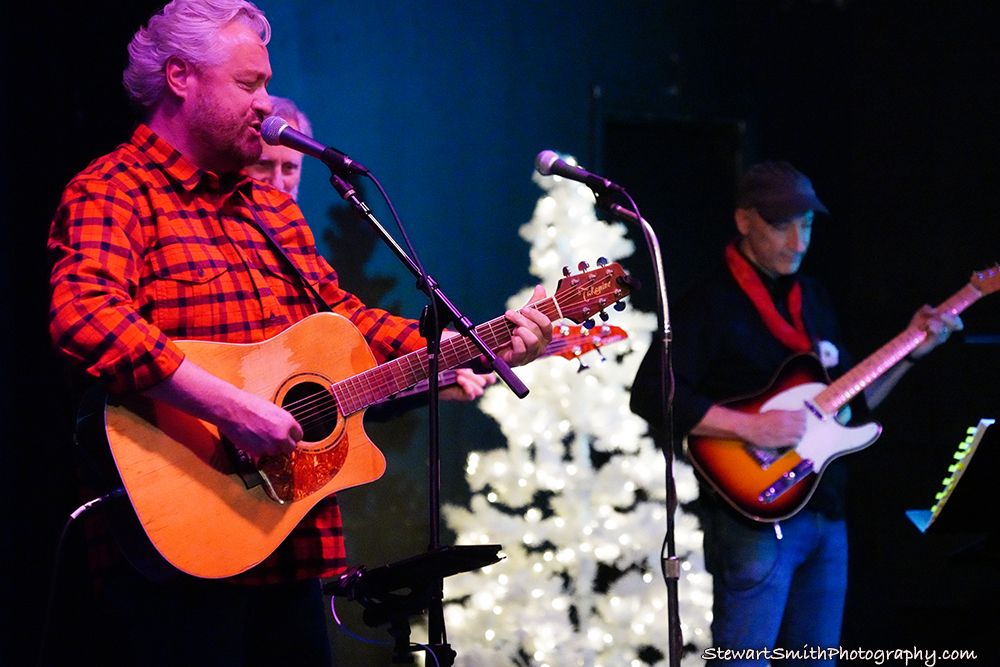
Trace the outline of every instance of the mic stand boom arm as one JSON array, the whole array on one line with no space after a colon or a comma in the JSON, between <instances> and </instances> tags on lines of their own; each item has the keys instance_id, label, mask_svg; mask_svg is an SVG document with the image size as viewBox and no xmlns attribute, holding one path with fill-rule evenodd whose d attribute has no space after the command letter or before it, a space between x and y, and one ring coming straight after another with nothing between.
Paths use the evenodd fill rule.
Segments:
<instances>
[{"instance_id":1,"label":"mic stand boom arm","mask_svg":"<svg viewBox=\"0 0 1000 667\"><path fill-rule=\"evenodd\" d=\"M365 203L358 198L355 188L331 170L330 182L342 197L367 219L383 240L417 279L417 286L438 306L443 306L448 313L443 322L452 321L460 334L470 339L488 360L488 364L519 398L524 398L528 393L528 389L504 360L496 355L477 334L471 321L461 313L440 289L433 277L424 273L396 242L394 238L387 232ZM436 371L429 376L433 385Z\"/></svg>"}]
</instances>

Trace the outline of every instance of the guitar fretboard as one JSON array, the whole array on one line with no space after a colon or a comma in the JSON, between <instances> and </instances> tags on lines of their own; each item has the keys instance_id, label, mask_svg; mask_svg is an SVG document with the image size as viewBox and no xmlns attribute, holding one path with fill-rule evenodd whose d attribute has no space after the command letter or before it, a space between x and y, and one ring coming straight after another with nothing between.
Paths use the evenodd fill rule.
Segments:
<instances>
[{"instance_id":1,"label":"guitar fretboard","mask_svg":"<svg viewBox=\"0 0 1000 667\"><path fill-rule=\"evenodd\" d=\"M818 408L826 414L834 414L842 407L922 343L928 334L923 330L913 327L908 327L849 371L832 383L815 397L814 401ZM982 293L971 282L938 306L938 312L958 315L981 297Z\"/></svg>"},{"instance_id":2,"label":"guitar fretboard","mask_svg":"<svg viewBox=\"0 0 1000 667\"><path fill-rule=\"evenodd\" d=\"M347 416L373 405L427 378L429 374L429 357L426 349L408 354L332 385L331 389L343 415ZM439 368L446 369L461 365L474 359L481 353L474 343L461 336L454 336L441 342L439 358ZM497 350L511 341L514 324L504 317L499 317L475 327L475 331L490 349ZM554 296L529 305L545 314L552 321L562 316Z\"/></svg>"}]
</instances>

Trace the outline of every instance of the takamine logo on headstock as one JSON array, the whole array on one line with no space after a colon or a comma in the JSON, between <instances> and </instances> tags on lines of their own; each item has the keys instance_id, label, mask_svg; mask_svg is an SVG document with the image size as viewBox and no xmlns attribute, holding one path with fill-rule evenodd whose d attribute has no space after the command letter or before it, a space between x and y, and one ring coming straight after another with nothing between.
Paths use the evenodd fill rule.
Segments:
<instances>
[{"instance_id":1,"label":"takamine logo on headstock","mask_svg":"<svg viewBox=\"0 0 1000 667\"><path fill-rule=\"evenodd\" d=\"M608 317L603 311L612 304L617 311L626 308L623 299L630 294L636 282L616 263L610 263L604 258L599 258L595 269L588 270L589 266L586 262L580 262L578 268L582 273L572 276L567 266L563 268L564 277L559 281L554 298L558 300L560 316L593 327L591 318L599 312L605 321Z\"/></svg>"}]
</instances>

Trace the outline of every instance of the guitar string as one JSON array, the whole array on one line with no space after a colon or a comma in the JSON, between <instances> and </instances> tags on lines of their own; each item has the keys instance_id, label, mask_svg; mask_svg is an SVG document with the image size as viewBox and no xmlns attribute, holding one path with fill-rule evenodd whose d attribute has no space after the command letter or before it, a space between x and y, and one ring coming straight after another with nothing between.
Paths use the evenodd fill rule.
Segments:
<instances>
[{"instance_id":1,"label":"guitar string","mask_svg":"<svg viewBox=\"0 0 1000 667\"><path fill-rule=\"evenodd\" d=\"M848 372L833 382L813 399L820 409L828 413L833 413L898 362L907 354L917 347L927 336L926 331L908 327ZM957 316L981 297L972 285L967 285L937 306L938 311L948 311ZM745 444L744 449L761 464L769 464L781 456L773 451Z\"/></svg>"},{"instance_id":2,"label":"guitar string","mask_svg":"<svg viewBox=\"0 0 1000 667\"><path fill-rule=\"evenodd\" d=\"M360 391L361 397L384 393L392 386L396 389L387 395L401 391L406 387L400 385L404 382L415 384L427 376L427 358L419 351L405 356L368 370L358 375L337 383L347 389L348 397L357 400L358 392L351 392L351 384L367 383L369 389ZM306 418L311 416L306 410L319 403L322 409L328 409L329 400L335 399L331 392L323 390L303 399L287 404L285 408ZM443 341L441 356L447 359L458 357L457 364L468 358L471 347L467 340L451 338ZM496 333L487 330L496 328L495 324L505 318L497 318L497 320L480 325L481 335L493 335L495 345ZM373 376L387 378L375 384L370 381ZM505 333L509 336L511 330L508 326ZM412 368L406 369L408 363Z\"/></svg>"},{"instance_id":3,"label":"guitar string","mask_svg":"<svg viewBox=\"0 0 1000 667\"><path fill-rule=\"evenodd\" d=\"M369 370L336 384L345 388L348 399L358 402L379 395L392 395L419 381L427 376L427 359L418 352L405 356ZM327 417L331 411L336 411L336 398L333 391L321 390L308 397L284 406L298 419L303 427L315 425ZM464 340L449 340L442 343L442 357L449 359L457 359L454 363L461 363L465 359L471 358L472 345ZM494 333L493 340L495 347L497 337ZM356 386L367 385L359 391ZM408 363L412 367L408 369L404 368ZM480 335L489 336L485 331ZM509 336L511 329L506 332Z\"/></svg>"},{"instance_id":4,"label":"guitar string","mask_svg":"<svg viewBox=\"0 0 1000 667\"><path fill-rule=\"evenodd\" d=\"M347 414L352 414L376 396L390 396L427 377L427 365L424 358L415 362L420 373L410 370L411 378L408 385L401 385L399 374L394 374L390 377L375 384L371 382L372 377L388 375L384 370L384 365L377 367L357 376L349 378L333 386L343 386L349 404ZM316 399L311 406L302 406L290 411L304 428L319 425L332 414L336 414L338 408L334 391L322 390L314 395ZM474 358L476 347L464 339L461 344L465 351L453 350L451 355L466 359ZM367 384L367 388L357 390L357 384ZM301 407L312 407L313 412L302 411ZM507 328L506 332L508 336L513 329ZM382 373L373 373L378 369L383 369ZM386 391L391 387L395 390Z\"/></svg>"},{"instance_id":5,"label":"guitar string","mask_svg":"<svg viewBox=\"0 0 1000 667\"><path fill-rule=\"evenodd\" d=\"M338 407L334 393L324 390L315 393L314 399L310 405L304 405L290 411L304 429L322 425L327 418L337 413ZM362 407L367 403L373 403L374 396L389 395L403 390L398 383L386 381L380 384L380 390L376 391L373 385L369 384L368 388L363 390L359 393L348 388L348 399L353 401L348 407L348 414L352 414ZM395 390L390 392L384 389L390 386ZM426 368L424 368L421 377L426 377Z\"/></svg>"},{"instance_id":6,"label":"guitar string","mask_svg":"<svg viewBox=\"0 0 1000 667\"><path fill-rule=\"evenodd\" d=\"M926 336L926 331L907 328L847 373L840 377L813 399L826 411L833 412L863 390L889 368L918 346ZM957 315L977 301L982 295L972 284L968 284L937 306L937 310Z\"/></svg>"},{"instance_id":7,"label":"guitar string","mask_svg":"<svg viewBox=\"0 0 1000 667\"><path fill-rule=\"evenodd\" d=\"M487 328L494 330L500 327L505 343L511 334L512 323L502 317L488 323ZM372 394L362 392L359 397L356 392L352 393L352 385L346 381L341 384L347 393L347 397L361 404L370 399ZM592 277L581 286L578 286L565 291L571 295L566 299L567 305L573 305L572 292L579 292L583 286L587 286L597 279ZM466 359L475 357L476 352L467 341L463 341L466 345ZM554 298L540 303L535 307L542 309L553 304ZM422 363L419 368L422 379L427 377L427 369ZM395 389L393 393L403 390L394 384ZM389 385L383 383L382 387L384 396L384 388ZM495 343L492 347L499 347Z\"/></svg>"},{"instance_id":8,"label":"guitar string","mask_svg":"<svg viewBox=\"0 0 1000 667\"><path fill-rule=\"evenodd\" d=\"M399 375L393 372L396 368L385 371L385 364L335 384L344 388L348 398L359 405L347 414L352 414L377 395L382 395L388 387L398 387ZM304 429L321 425L331 413L335 414L338 408L334 391L321 390L308 397L293 402L283 407L293 414ZM509 339L514 328L512 323L503 316L482 325L488 329L487 335L492 334L494 341L490 348L496 347L495 341L499 338L495 330L502 324L502 333ZM586 282L568 289L569 295L566 300L566 307L579 304L572 301L572 296L579 296L583 289L598 279L592 275ZM416 363L422 377L411 384L426 378L427 370L423 357ZM555 305L559 309L554 296L533 307L541 310L547 306ZM351 384L368 383L368 389L360 392L352 391ZM406 355L396 360L395 366L399 366L409 361L413 361L412 355ZM472 345L463 339L466 354L470 353ZM378 384L371 384L372 376L380 375ZM460 352L454 349L443 352L442 355ZM397 393L406 387L402 387L391 393ZM411 369L411 373L414 377L418 374ZM578 303L587 303L585 298ZM381 376L390 376L382 381Z\"/></svg>"},{"instance_id":9,"label":"guitar string","mask_svg":"<svg viewBox=\"0 0 1000 667\"><path fill-rule=\"evenodd\" d=\"M336 394L332 385L330 389L323 388L313 393L310 401L302 401L295 405L290 404L285 406L296 418L304 428L320 424L331 414L336 414L338 410ZM364 376L352 378L354 384L362 387L353 393L363 395L371 395L376 393L375 388L380 386L384 392L390 387L397 386L403 382L402 378L409 373L411 377L417 377L413 371L408 371L402 366L406 364L397 364L397 368L392 369L391 377L379 381L377 385L372 383L370 377ZM383 375L390 375L387 369L383 369Z\"/></svg>"},{"instance_id":10,"label":"guitar string","mask_svg":"<svg viewBox=\"0 0 1000 667\"><path fill-rule=\"evenodd\" d=\"M302 406L293 413L304 428L319 425L338 407L330 401L335 398L330 392L322 391L317 393L312 405L313 411L307 414L301 410ZM367 391L362 391L360 395L351 391L350 383L344 385L348 392L347 398L361 404L371 400L376 395L390 395L403 390L406 386L400 386L398 374L382 382L377 386L378 392L370 383ZM488 324L488 328L494 330L500 326L506 342L509 338L513 328L510 322L504 318L500 318ZM417 364L419 371L419 379L413 380L417 375L414 371L410 380L411 385L427 377L427 371L426 358L422 358ZM460 358L465 359L474 358L476 350L468 341L461 340L461 346L466 348ZM496 333L493 333L494 340L490 347L498 347ZM453 357L456 350L444 351ZM352 404L349 414L357 411ZM386 390L390 387L394 389L390 392Z\"/></svg>"},{"instance_id":11,"label":"guitar string","mask_svg":"<svg viewBox=\"0 0 1000 667\"><path fill-rule=\"evenodd\" d=\"M428 367L426 357L411 357L407 360L413 362L417 370L410 369L408 376L408 384L404 384L404 379L397 373L390 375L383 373L376 374L368 373L364 378L352 378L340 385L344 390L348 414L351 414L367 402L372 402L375 397L397 393L427 377ZM450 350L445 350L443 355L447 365L453 365L474 357L476 353L475 348L465 340L452 346ZM330 403L331 394L323 391L318 409L307 415L299 410L300 417L313 423L328 417L331 410L336 410L336 405ZM511 329L506 320L490 323L488 329L495 330L499 324L503 324L504 341L509 340ZM498 347L497 341L498 337L494 331L491 347ZM372 378L378 379L386 378L375 384L371 383ZM358 384L367 385L358 391Z\"/></svg>"},{"instance_id":12,"label":"guitar string","mask_svg":"<svg viewBox=\"0 0 1000 667\"><path fill-rule=\"evenodd\" d=\"M425 365L420 358L425 350L421 350L390 361L362 372L357 375L334 384L356 383L365 382L367 376L375 374L390 376L388 380L378 383L380 388L385 389L404 380L401 378L408 373L415 377L425 372ZM329 390L324 390L287 404L283 407L290 411L307 409L319 399L328 398L334 398ZM458 349L461 341L447 338L442 344L442 356L449 357L462 356L463 350ZM403 367L407 365L411 366L409 370Z\"/></svg>"},{"instance_id":13,"label":"guitar string","mask_svg":"<svg viewBox=\"0 0 1000 667\"><path fill-rule=\"evenodd\" d=\"M376 396L388 396L401 391L408 386L397 375L372 384L370 376L363 379L353 378L350 385L367 385L359 390L356 386L343 385L346 391L346 413L352 414L362 407L364 403L373 402ZM335 394L332 390L321 390L315 394L316 399L311 405L303 406L290 410L304 428L319 425L330 416L338 413L338 406ZM409 383L411 385L418 382L427 375L426 364L420 364L422 372L419 376L411 372Z\"/></svg>"},{"instance_id":14,"label":"guitar string","mask_svg":"<svg viewBox=\"0 0 1000 667\"><path fill-rule=\"evenodd\" d=\"M427 375L426 357L421 358L421 350L378 366L338 383L346 387L352 384L367 384L368 388L360 392L361 396L372 396L386 392L391 387L398 387L392 393L396 393L406 387L399 388L402 382L416 383ZM330 400L336 400L332 391L323 390L314 393L307 397L283 406L299 419L308 419L317 415L307 412L311 408L319 407L322 411L337 407L329 405ZM471 345L465 340L446 339L442 344L442 356L446 358L467 358ZM380 382L372 383L372 377L380 378ZM409 369L403 368L408 364L412 367Z\"/></svg>"},{"instance_id":15,"label":"guitar string","mask_svg":"<svg viewBox=\"0 0 1000 667\"><path fill-rule=\"evenodd\" d=\"M818 394L813 400L817 407L830 415L887 370L916 348L928 336L926 331L908 327L852 369L839 378ZM953 315L958 315L984 295L976 286L970 283L936 307L939 312L949 312ZM750 445L746 443L743 448L761 464L768 464L780 457L778 450L767 450Z\"/></svg>"},{"instance_id":16,"label":"guitar string","mask_svg":"<svg viewBox=\"0 0 1000 667\"><path fill-rule=\"evenodd\" d=\"M577 326L575 332L567 333L555 332L556 338L544 349L543 356L566 356L568 350L573 349L573 357L577 357L588 352L599 350L604 347L627 337L614 331L607 333L598 334L584 333L581 326ZM414 385L399 390L399 393L409 391L415 393L426 391L429 383L428 377L424 377ZM455 382L455 368L450 367L439 372L439 376L444 383L451 384Z\"/></svg>"}]
</instances>

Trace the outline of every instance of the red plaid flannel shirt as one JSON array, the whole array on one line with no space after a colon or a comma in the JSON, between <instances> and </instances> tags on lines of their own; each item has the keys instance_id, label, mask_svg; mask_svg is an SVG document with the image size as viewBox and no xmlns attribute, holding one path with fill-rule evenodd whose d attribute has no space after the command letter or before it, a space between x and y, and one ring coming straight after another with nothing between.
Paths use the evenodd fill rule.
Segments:
<instances>
[{"instance_id":1,"label":"red plaid flannel shirt","mask_svg":"<svg viewBox=\"0 0 1000 667\"><path fill-rule=\"evenodd\" d=\"M341 289L335 271L316 251L314 238L297 205L286 194L240 175L219 176L199 169L145 125L139 125L129 142L90 164L66 188L51 227L48 245L52 258L50 328L55 347L75 364L116 392L141 391L168 377L180 364L184 356L171 339L201 339L240 344L265 340L320 309L299 277L273 249L256 225L245 198L252 200L261 221L270 228L296 266L335 311L349 318L364 336L378 362L424 347L415 322L364 306L355 296ZM247 583L270 583L299 578L332 576L346 567L340 510L334 496L319 503L269 558L234 579ZM98 548L93 552L110 555L111 550Z\"/></svg>"}]
</instances>

